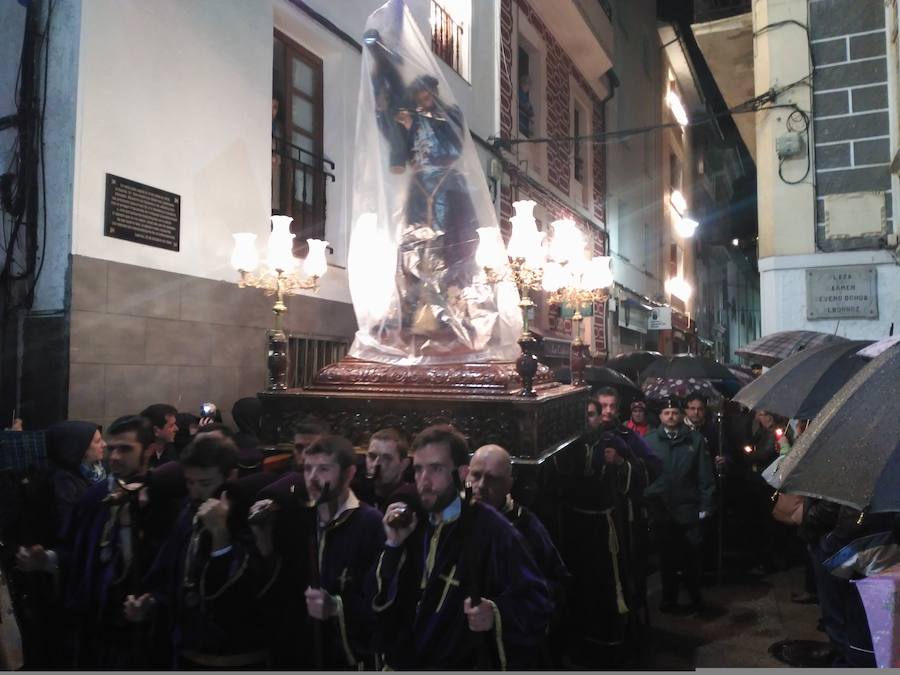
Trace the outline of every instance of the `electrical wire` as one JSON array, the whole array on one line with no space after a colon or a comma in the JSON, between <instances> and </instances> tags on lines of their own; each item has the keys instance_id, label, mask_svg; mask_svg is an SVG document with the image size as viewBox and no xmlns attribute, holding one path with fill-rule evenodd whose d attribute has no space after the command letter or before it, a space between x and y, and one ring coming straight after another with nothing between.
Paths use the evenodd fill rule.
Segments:
<instances>
[{"instance_id":1,"label":"electrical wire","mask_svg":"<svg viewBox=\"0 0 900 675\"><path fill-rule=\"evenodd\" d=\"M682 125L677 122L673 122L585 135L505 139L492 138L494 144L515 146L527 143L561 143L568 144L589 141L596 145L603 145L624 140L633 136L640 135L670 128L679 128L705 125L718 118L741 114L747 114L778 109L802 110L794 103L779 104L775 102L784 93L798 86L809 86L810 74L796 81L781 87L773 87L762 94L718 113L710 113L688 121L688 125Z\"/></svg>"},{"instance_id":2,"label":"electrical wire","mask_svg":"<svg viewBox=\"0 0 900 675\"><path fill-rule=\"evenodd\" d=\"M778 171L779 178L787 185L797 185L805 182L811 171L811 151L809 141L808 131L810 126L809 116L803 111L798 108L788 116L786 123L786 127L789 132L804 134L806 142L806 167L803 175L797 180L789 180L784 177L783 172L783 167L786 157L779 158ZM795 117L799 119L799 123L795 121Z\"/></svg>"},{"instance_id":3,"label":"electrical wire","mask_svg":"<svg viewBox=\"0 0 900 675\"><path fill-rule=\"evenodd\" d=\"M47 100L48 78L48 67L50 58L50 40L51 18L57 2L51 2L48 7L48 11L44 36L44 67L42 100L38 136L41 178L42 244L40 248L41 253L40 262L35 272L29 295L29 306L32 304L38 281L41 275L46 258L47 238L47 211L46 196L47 198L44 144L44 125Z\"/></svg>"}]
</instances>

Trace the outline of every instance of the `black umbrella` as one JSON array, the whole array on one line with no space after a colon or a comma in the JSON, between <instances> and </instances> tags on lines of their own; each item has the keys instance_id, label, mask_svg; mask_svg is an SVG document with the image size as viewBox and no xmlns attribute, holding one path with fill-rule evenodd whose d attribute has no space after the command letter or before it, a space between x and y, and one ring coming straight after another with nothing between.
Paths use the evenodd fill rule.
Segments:
<instances>
[{"instance_id":1,"label":"black umbrella","mask_svg":"<svg viewBox=\"0 0 900 675\"><path fill-rule=\"evenodd\" d=\"M861 510L869 506L878 480L893 454L900 436L900 397L896 394L900 375L900 345L896 345L881 354L856 373L849 382L834 395L779 465L776 477L780 482L782 491L830 500Z\"/></svg>"},{"instance_id":2,"label":"black umbrella","mask_svg":"<svg viewBox=\"0 0 900 675\"><path fill-rule=\"evenodd\" d=\"M608 360L604 365L608 368L626 375L631 378L636 380L640 379L640 373L652 363L664 356L661 353L653 351L636 351L625 354L622 354Z\"/></svg>"},{"instance_id":3,"label":"black umbrella","mask_svg":"<svg viewBox=\"0 0 900 675\"><path fill-rule=\"evenodd\" d=\"M900 512L900 440L883 469L874 490L870 505L870 512Z\"/></svg>"},{"instance_id":4,"label":"black umbrella","mask_svg":"<svg viewBox=\"0 0 900 675\"><path fill-rule=\"evenodd\" d=\"M585 383L594 387L612 387L617 389L622 394L628 393L639 397L642 389L630 379L621 373L606 367L596 367L590 366L585 368L584 375Z\"/></svg>"},{"instance_id":5,"label":"black umbrella","mask_svg":"<svg viewBox=\"0 0 900 675\"><path fill-rule=\"evenodd\" d=\"M687 354L668 357L663 357L658 359L641 372L642 380L653 378L684 379L691 378L719 380L732 380L736 377L727 367L713 360L705 357Z\"/></svg>"},{"instance_id":6,"label":"black umbrella","mask_svg":"<svg viewBox=\"0 0 900 675\"><path fill-rule=\"evenodd\" d=\"M835 335L814 331L796 330L794 331L781 331L764 336L735 350L737 354L752 362L757 362L768 367L773 366L797 352L830 342L841 341L846 339Z\"/></svg>"},{"instance_id":7,"label":"black umbrella","mask_svg":"<svg viewBox=\"0 0 900 675\"><path fill-rule=\"evenodd\" d=\"M841 387L868 362L855 353L871 341L843 341L824 344L800 351L780 362L739 391L732 399L750 408L764 410L789 418L810 419L818 413Z\"/></svg>"}]
</instances>

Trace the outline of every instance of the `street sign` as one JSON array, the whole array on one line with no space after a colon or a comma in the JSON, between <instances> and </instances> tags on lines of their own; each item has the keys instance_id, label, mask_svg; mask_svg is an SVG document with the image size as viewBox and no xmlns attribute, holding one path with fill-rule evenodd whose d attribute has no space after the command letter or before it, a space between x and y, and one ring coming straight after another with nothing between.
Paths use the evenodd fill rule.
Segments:
<instances>
[{"instance_id":1,"label":"street sign","mask_svg":"<svg viewBox=\"0 0 900 675\"><path fill-rule=\"evenodd\" d=\"M650 312L650 316L648 320L648 330L668 330L672 329L672 307L657 307Z\"/></svg>"},{"instance_id":2,"label":"street sign","mask_svg":"<svg viewBox=\"0 0 900 675\"><path fill-rule=\"evenodd\" d=\"M877 269L872 266L847 266L811 269L806 272L807 306L807 320L864 319L878 319L877 292Z\"/></svg>"}]
</instances>

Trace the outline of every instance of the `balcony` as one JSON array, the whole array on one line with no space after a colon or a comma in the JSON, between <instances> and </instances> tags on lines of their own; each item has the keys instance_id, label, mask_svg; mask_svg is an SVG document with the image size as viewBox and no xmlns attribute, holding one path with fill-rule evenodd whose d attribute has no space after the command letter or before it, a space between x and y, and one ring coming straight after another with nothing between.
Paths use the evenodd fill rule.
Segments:
<instances>
[{"instance_id":1,"label":"balcony","mask_svg":"<svg viewBox=\"0 0 900 675\"><path fill-rule=\"evenodd\" d=\"M291 230L295 235L294 254L302 257L306 255L306 238L324 239L327 212L326 187L328 181L335 182L334 163L307 150L273 136L272 141L272 212L290 216L294 219Z\"/></svg>"},{"instance_id":2,"label":"balcony","mask_svg":"<svg viewBox=\"0 0 900 675\"><path fill-rule=\"evenodd\" d=\"M466 37L463 24L456 21L450 13L436 1L432 0L430 22L432 29L432 52L446 63L458 74L467 79L465 59Z\"/></svg>"},{"instance_id":3,"label":"balcony","mask_svg":"<svg viewBox=\"0 0 900 675\"><path fill-rule=\"evenodd\" d=\"M734 107L754 97L754 51L753 20L749 1L741 2L734 0L701 0L695 9L695 17L700 15L700 8L706 5L706 9L718 12L718 18L709 18L695 22L692 27L695 38L727 105ZM752 157L756 161L756 117L750 113L732 117ZM715 4L719 7L709 7Z\"/></svg>"},{"instance_id":4,"label":"balcony","mask_svg":"<svg viewBox=\"0 0 900 675\"><path fill-rule=\"evenodd\" d=\"M751 0L694 0L694 23L701 23L723 19L742 14L751 12Z\"/></svg>"}]
</instances>

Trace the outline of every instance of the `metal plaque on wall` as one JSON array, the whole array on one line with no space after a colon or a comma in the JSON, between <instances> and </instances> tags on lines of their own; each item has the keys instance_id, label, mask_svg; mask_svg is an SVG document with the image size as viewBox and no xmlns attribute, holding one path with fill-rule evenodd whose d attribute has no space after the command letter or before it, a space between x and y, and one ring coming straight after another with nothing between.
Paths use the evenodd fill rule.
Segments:
<instances>
[{"instance_id":1,"label":"metal plaque on wall","mask_svg":"<svg viewBox=\"0 0 900 675\"><path fill-rule=\"evenodd\" d=\"M877 268L870 266L848 266L811 269L806 272L807 304L807 320L841 319L878 319L877 292Z\"/></svg>"},{"instance_id":2,"label":"metal plaque on wall","mask_svg":"<svg viewBox=\"0 0 900 675\"><path fill-rule=\"evenodd\" d=\"M105 203L104 235L178 252L180 247L180 196L160 189L107 173Z\"/></svg>"}]
</instances>

